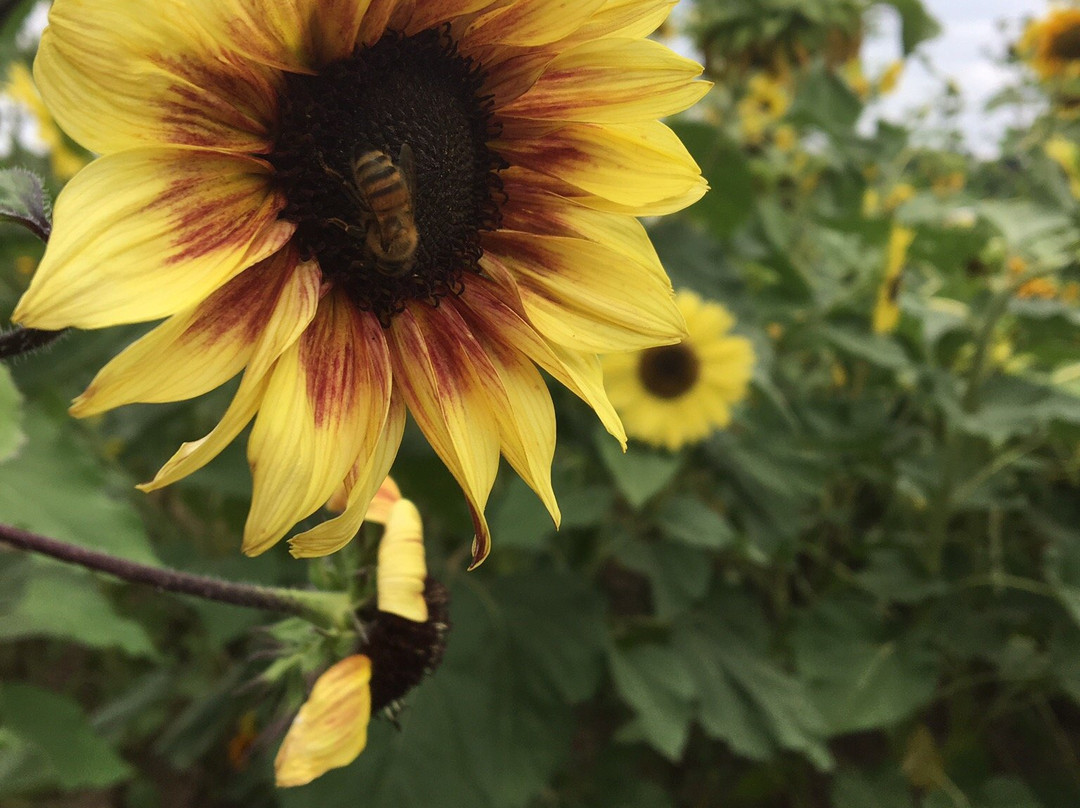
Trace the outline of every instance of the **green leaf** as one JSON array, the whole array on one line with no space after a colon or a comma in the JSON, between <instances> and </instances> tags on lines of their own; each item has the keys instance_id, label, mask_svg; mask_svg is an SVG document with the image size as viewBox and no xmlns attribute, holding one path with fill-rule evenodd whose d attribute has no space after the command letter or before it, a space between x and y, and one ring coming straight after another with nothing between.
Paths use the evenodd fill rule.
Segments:
<instances>
[{"instance_id":1,"label":"green leaf","mask_svg":"<svg viewBox=\"0 0 1080 808\"><path fill-rule=\"evenodd\" d=\"M734 530L724 517L700 500L687 496L676 496L666 501L656 516L657 525L666 537L690 546L705 549L720 550L731 546L735 539Z\"/></svg>"},{"instance_id":2,"label":"green leaf","mask_svg":"<svg viewBox=\"0 0 1080 808\"><path fill-rule=\"evenodd\" d=\"M596 443L602 460L612 475L619 493L635 508L640 508L668 485L682 464L682 455L649 449L638 444L631 444L626 453L606 434L598 435Z\"/></svg>"},{"instance_id":3,"label":"green leaf","mask_svg":"<svg viewBox=\"0 0 1080 808\"><path fill-rule=\"evenodd\" d=\"M18 456L0 464L0 521L53 538L77 544L144 563L157 563L147 535L132 502L114 494L119 482L96 461L89 448L73 434L74 428L65 415L58 424L39 410L27 409L25 427L29 440Z\"/></svg>"},{"instance_id":4,"label":"green leaf","mask_svg":"<svg viewBox=\"0 0 1080 808\"><path fill-rule=\"evenodd\" d=\"M921 0L883 0L884 4L891 5L899 14L901 19L903 52L905 56L911 54L919 44L940 35L941 26L926 10Z\"/></svg>"},{"instance_id":5,"label":"green leaf","mask_svg":"<svg viewBox=\"0 0 1080 808\"><path fill-rule=\"evenodd\" d=\"M15 783L21 788L55 788L66 791L108 787L129 779L132 770L103 739L94 731L79 705L70 698L24 684L6 683L0 686L0 725L22 742L17 754L30 757L34 764L33 775L27 778L25 773L13 772L10 755L11 746L0 741L0 774L6 775L0 782L0 793L12 794Z\"/></svg>"},{"instance_id":6,"label":"green leaf","mask_svg":"<svg viewBox=\"0 0 1080 808\"><path fill-rule=\"evenodd\" d=\"M791 638L800 677L807 685L814 702L827 721L829 733L835 735L891 726L906 718L933 698L938 677L938 657L924 637L882 636L884 630L872 604L861 599L847 598L842 600L824 601L799 618Z\"/></svg>"},{"instance_id":7,"label":"green leaf","mask_svg":"<svg viewBox=\"0 0 1080 808\"><path fill-rule=\"evenodd\" d=\"M699 548L688 547L670 542L650 542L635 540L619 545L615 553L617 560L626 567L646 577L650 582L654 609L658 618L668 620L686 610L705 596L714 573L714 558L712 554Z\"/></svg>"},{"instance_id":8,"label":"green leaf","mask_svg":"<svg viewBox=\"0 0 1080 808\"><path fill-rule=\"evenodd\" d=\"M754 181L745 154L740 146L725 135L714 126L705 123L684 121L671 124L673 129L701 167L703 175L709 183L710 191L690 209L689 215L703 223L718 237L723 238L729 235L751 215L755 196Z\"/></svg>"},{"instance_id":9,"label":"green leaf","mask_svg":"<svg viewBox=\"0 0 1080 808\"><path fill-rule=\"evenodd\" d=\"M748 606L736 598L722 597L680 622L673 634L673 646L696 680L700 698L698 707L701 724L709 735L726 741L736 753L758 760L766 760L782 749L800 752L820 769L829 769L834 762L823 741L825 724L800 681L785 672L763 652L761 620L753 620L745 612Z\"/></svg>"},{"instance_id":10,"label":"green leaf","mask_svg":"<svg viewBox=\"0 0 1080 808\"><path fill-rule=\"evenodd\" d=\"M837 326L826 326L823 331L825 338L838 349L849 355L863 359L879 367L896 370L903 369L909 365L908 358L897 342L885 335L864 333Z\"/></svg>"},{"instance_id":11,"label":"green leaf","mask_svg":"<svg viewBox=\"0 0 1080 808\"><path fill-rule=\"evenodd\" d=\"M867 808L871 805L875 808L913 808L914 804L908 782L899 768L887 768L879 771L849 770L838 772L832 784L831 801L832 808Z\"/></svg>"},{"instance_id":12,"label":"green leaf","mask_svg":"<svg viewBox=\"0 0 1080 808\"><path fill-rule=\"evenodd\" d=\"M11 377L10 372L6 366L0 364L0 463L13 457L23 444L25 439L22 430L22 399Z\"/></svg>"},{"instance_id":13,"label":"green leaf","mask_svg":"<svg viewBox=\"0 0 1080 808\"><path fill-rule=\"evenodd\" d=\"M862 111L862 102L846 83L832 71L820 64L809 71L800 86L788 114L792 120L817 126L829 132L842 133L851 130Z\"/></svg>"},{"instance_id":14,"label":"green leaf","mask_svg":"<svg viewBox=\"0 0 1080 808\"><path fill-rule=\"evenodd\" d=\"M23 226L35 233L43 240L47 240L51 227L49 203L41 178L32 172L21 168L0 169L0 221L9 221Z\"/></svg>"},{"instance_id":15,"label":"green leaf","mask_svg":"<svg viewBox=\"0 0 1080 808\"><path fill-rule=\"evenodd\" d=\"M542 549L547 539L555 533L555 527L544 505L532 490L519 478L515 477L508 484L492 510L491 525L492 534L496 536L499 546L512 547L534 550Z\"/></svg>"},{"instance_id":16,"label":"green leaf","mask_svg":"<svg viewBox=\"0 0 1080 808\"><path fill-rule=\"evenodd\" d=\"M670 760L675 761L679 759L685 746L694 712L694 702L698 689L693 677L683 662L667 648L657 645L636 645L626 649L612 648L609 657L612 677L618 693L635 712L636 721L619 736L621 740L642 739Z\"/></svg>"},{"instance_id":17,"label":"green leaf","mask_svg":"<svg viewBox=\"0 0 1080 808\"><path fill-rule=\"evenodd\" d=\"M0 584L5 590L16 590L19 596L0 613L0 641L9 641L31 637L54 637L91 648L105 649L114 648L134 657L155 658L157 653L149 636L138 622L117 614L109 600L101 591L98 579L87 572L33 559L31 564L0 570ZM19 585L12 585L17 578ZM56 597L61 591L64 597Z\"/></svg>"}]
</instances>

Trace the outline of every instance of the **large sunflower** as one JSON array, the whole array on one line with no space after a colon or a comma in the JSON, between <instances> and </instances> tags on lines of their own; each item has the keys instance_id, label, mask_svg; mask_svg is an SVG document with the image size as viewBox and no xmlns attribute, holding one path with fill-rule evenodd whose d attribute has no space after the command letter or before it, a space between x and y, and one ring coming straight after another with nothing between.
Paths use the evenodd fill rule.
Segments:
<instances>
[{"instance_id":1,"label":"large sunflower","mask_svg":"<svg viewBox=\"0 0 1080 808\"><path fill-rule=\"evenodd\" d=\"M604 357L604 367L611 399L625 423L628 434L647 443L673 450L702 440L715 430L730 424L732 406L746 397L755 359L751 342L747 338L729 333L736 320L721 304L703 300L694 292L682 289L677 298L678 306L685 318L688 335L680 344L656 347L630 353L612 354Z\"/></svg>"},{"instance_id":2,"label":"large sunflower","mask_svg":"<svg viewBox=\"0 0 1080 808\"><path fill-rule=\"evenodd\" d=\"M53 238L13 319L31 328L98 327L168 318L108 364L72 406L83 417L130 402L168 402L202 394L244 370L240 387L218 426L204 438L184 445L144 489L163 487L204 465L255 418L248 446L254 494L242 544L245 553L261 553L321 506L343 481L348 494L345 512L290 541L294 556L326 555L350 541L396 453L408 410L463 488L475 516L474 566L486 556L489 540L483 510L502 453L559 519L549 475L555 435L553 407L537 364L590 404L613 435L624 435L605 394L597 353L677 342L684 330L667 278L636 216L668 213L698 200L705 188L699 169L673 133L656 119L686 109L708 89L696 64L645 38L674 5L668 0L161 0L149 14L143 0L55 0L35 64L35 78L54 117L77 142L102 155L74 178L56 200Z\"/></svg>"}]
</instances>

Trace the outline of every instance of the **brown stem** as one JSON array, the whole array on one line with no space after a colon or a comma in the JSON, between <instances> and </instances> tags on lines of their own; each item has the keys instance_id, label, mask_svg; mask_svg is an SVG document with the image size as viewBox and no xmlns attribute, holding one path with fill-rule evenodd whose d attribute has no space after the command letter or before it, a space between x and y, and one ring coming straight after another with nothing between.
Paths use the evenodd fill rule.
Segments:
<instances>
[{"instance_id":1,"label":"brown stem","mask_svg":"<svg viewBox=\"0 0 1080 808\"><path fill-rule=\"evenodd\" d=\"M66 329L54 331L23 328L19 327L0 334L0 361L47 346L66 333Z\"/></svg>"},{"instance_id":2,"label":"brown stem","mask_svg":"<svg viewBox=\"0 0 1080 808\"><path fill-rule=\"evenodd\" d=\"M158 589L251 608L296 615L306 615L310 609L303 599L304 593L297 593L297 598L290 597L281 590L225 581L210 577L190 574L134 562L32 533L12 526L0 524L0 541L21 549L43 554L64 561L109 574L130 582L148 584Z\"/></svg>"}]
</instances>

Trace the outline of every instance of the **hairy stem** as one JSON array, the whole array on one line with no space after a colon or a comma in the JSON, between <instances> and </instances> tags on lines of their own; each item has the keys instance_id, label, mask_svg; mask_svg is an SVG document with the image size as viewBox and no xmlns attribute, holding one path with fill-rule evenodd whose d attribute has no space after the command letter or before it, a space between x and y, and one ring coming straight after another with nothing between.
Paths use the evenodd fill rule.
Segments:
<instances>
[{"instance_id":1,"label":"hairy stem","mask_svg":"<svg viewBox=\"0 0 1080 808\"><path fill-rule=\"evenodd\" d=\"M17 327L0 335L0 360L7 359L45 347L49 345L66 333L66 329L52 331Z\"/></svg>"}]
</instances>

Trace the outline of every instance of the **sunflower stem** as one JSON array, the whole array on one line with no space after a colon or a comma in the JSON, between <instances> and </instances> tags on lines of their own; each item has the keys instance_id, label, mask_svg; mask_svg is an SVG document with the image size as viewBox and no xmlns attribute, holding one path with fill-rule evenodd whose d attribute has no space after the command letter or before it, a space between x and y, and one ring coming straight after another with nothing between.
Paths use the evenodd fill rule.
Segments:
<instances>
[{"instance_id":1,"label":"sunflower stem","mask_svg":"<svg viewBox=\"0 0 1080 808\"><path fill-rule=\"evenodd\" d=\"M49 345L65 334L67 329L52 331L18 327L0 334L0 361L43 348Z\"/></svg>"},{"instance_id":2,"label":"sunflower stem","mask_svg":"<svg viewBox=\"0 0 1080 808\"><path fill-rule=\"evenodd\" d=\"M332 628L346 626L353 610L348 595L340 592L311 592L238 583L139 563L29 532L9 525L0 524L0 541L17 548L49 556L62 561L105 573L129 582L147 584L161 590L188 595L244 607L300 616L317 624Z\"/></svg>"}]
</instances>

